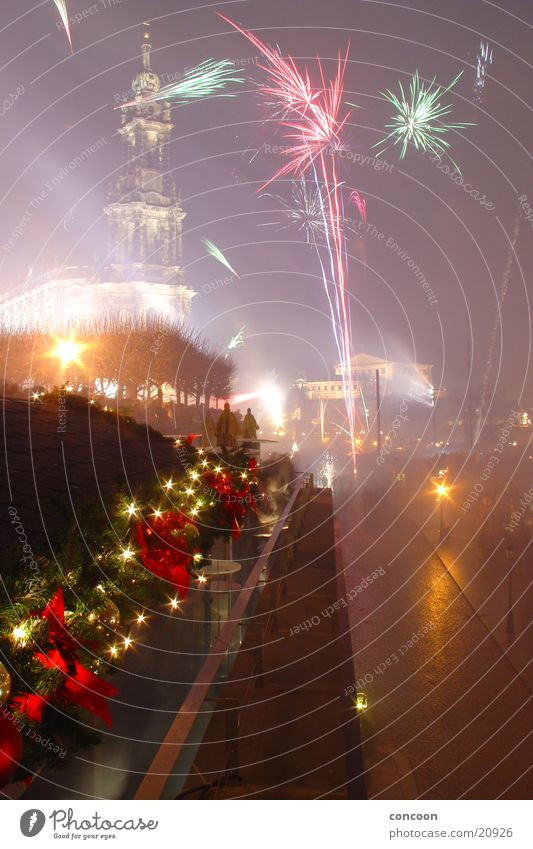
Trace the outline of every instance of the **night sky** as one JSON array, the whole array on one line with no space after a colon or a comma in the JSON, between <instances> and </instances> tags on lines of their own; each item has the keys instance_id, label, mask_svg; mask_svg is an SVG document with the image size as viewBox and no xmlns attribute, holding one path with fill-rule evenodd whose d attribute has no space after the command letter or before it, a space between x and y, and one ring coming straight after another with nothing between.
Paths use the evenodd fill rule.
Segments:
<instances>
[{"instance_id":1,"label":"night sky","mask_svg":"<svg viewBox=\"0 0 533 849\"><path fill-rule=\"evenodd\" d=\"M358 104L346 127L342 179L366 197L368 222L374 229L366 235L367 268L362 262L360 239L350 239L349 283L354 351L435 364L435 382L463 394L468 378L468 315L473 325L473 390L485 379L492 335L496 333L490 388L531 405L529 288L532 277L532 224L521 210L521 226L500 325L497 304L520 195L533 207L531 90L532 13L530 0L508 0L499 4L480 0L421 0L407 4L369 0L249 0L201 5L173 0L69 0L70 15L87 12L82 21L71 26L75 53L71 56L52 1L3 0L0 32L2 95L0 141L2 245L51 176L102 136L107 142L42 200L14 248L0 250L2 290L22 282L31 265L36 273L51 267L89 263L105 251L102 211L110 181L119 162L117 99L126 95L139 65L142 23L148 15L152 29L152 66L159 74L180 72L207 58L233 59L248 78L235 99L217 99L173 108L175 127L171 156L185 212L183 261L187 280L199 293L193 312L194 325L218 347L246 324L248 345L235 353L240 392L274 369L286 383L304 372L309 379L326 376L336 363L336 352L316 255L298 230L282 229L283 215L276 199L257 192L284 160L268 148L285 142L255 84L263 79L253 47L214 14L218 9L307 66L316 80L316 55L332 73L338 51L349 49L345 99ZM476 124L451 135L454 157L465 179L486 203L469 196L427 157L411 149L401 161L397 147L381 154L379 170L370 163L391 111L378 92L408 80L417 68L422 77L447 85L460 70L464 74L449 97L455 120ZM481 105L473 105L474 65L481 38L490 41L494 54ZM432 305L411 270L387 244L390 238L410 255L429 280L438 302ZM215 241L242 277L228 281L225 269L204 253L202 237ZM267 191L288 197L289 182L273 184Z\"/></svg>"}]
</instances>

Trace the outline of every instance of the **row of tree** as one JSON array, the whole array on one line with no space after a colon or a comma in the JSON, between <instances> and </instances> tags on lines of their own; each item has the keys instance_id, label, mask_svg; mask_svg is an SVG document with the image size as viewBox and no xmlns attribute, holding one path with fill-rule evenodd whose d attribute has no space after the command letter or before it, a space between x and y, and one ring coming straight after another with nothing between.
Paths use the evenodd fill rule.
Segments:
<instances>
[{"instance_id":1,"label":"row of tree","mask_svg":"<svg viewBox=\"0 0 533 849\"><path fill-rule=\"evenodd\" d=\"M115 388L118 401L129 402L153 399L162 404L166 389L170 387L175 391L178 403L198 405L227 397L230 391L234 367L232 362L185 326L155 319L134 323L117 319L108 319L96 325L78 326L75 331L58 336L48 332L0 333L0 360L4 382L26 389L70 385L75 390L91 396L110 396Z\"/></svg>"}]
</instances>

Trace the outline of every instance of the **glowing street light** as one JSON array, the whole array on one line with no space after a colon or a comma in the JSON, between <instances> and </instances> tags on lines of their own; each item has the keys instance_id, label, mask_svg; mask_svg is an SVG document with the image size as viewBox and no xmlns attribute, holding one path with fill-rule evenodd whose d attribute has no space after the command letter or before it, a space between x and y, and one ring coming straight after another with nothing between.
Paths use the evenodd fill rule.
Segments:
<instances>
[{"instance_id":1,"label":"glowing street light","mask_svg":"<svg viewBox=\"0 0 533 849\"><path fill-rule=\"evenodd\" d=\"M67 338L55 337L55 347L50 351L50 356L57 358L60 362L61 368L64 369L69 365L73 363L81 367L79 357L85 346L77 341L72 334Z\"/></svg>"},{"instance_id":2,"label":"glowing street light","mask_svg":"<svg viewBox=\"0 0 533 849\"><path fill-rule=\"evenodd\" d=\"M432 480L435 485L435 491L437 498L437 502L440 503L440 518L439 539L442 543L445 534L444 517L444 503L448 493L449 488L446 483L446 477L447 469L441 471L437 477Z\"/></svg>"},{"instance_id":3,"label":"glowing street light","mask_svg":"<svg viewBox=\"0 0 533 849\"><path fill-rule=\"evenodd\" d=\"M438 483L436 487L436 490L438 498L441 499L447 494L447 488L446 484L442 483Z\"/></svg>"}]
</instances>

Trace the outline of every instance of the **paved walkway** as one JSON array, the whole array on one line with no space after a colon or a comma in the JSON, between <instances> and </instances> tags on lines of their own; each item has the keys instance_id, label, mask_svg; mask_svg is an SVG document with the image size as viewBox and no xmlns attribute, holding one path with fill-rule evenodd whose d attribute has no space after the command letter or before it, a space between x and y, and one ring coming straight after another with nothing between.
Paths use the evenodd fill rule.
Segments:
<instances>
[{"instance_id":1,"label":"paved walkway","mask_svg":"<svg viewBox=\"0 0 533 849\"><path fill-rule=\"evenodd\" d=\"M450 499L445 503L445 523L451 530L442 544L438 546L438 554L448 570L509 659L533 692L533 665L531 661L533 590L531 575L531 560L533 553L533 545L530 541L516 546L515 559L512 563L512 584L511 591L512 617L512 633L508 631L509 572L511 565L505 554L506 540L502 541L492 556L486 557L481 553L478 542L478 534L480 527L480 516L463 515L459 505ZM408 512L419 528L423 527L425 535L431 544L437 545L439 536L439 511L430 511L428 499L418 497Z\"/></svg>"},{"instance_id":2,"label":"paved walkway","mask_svg":"<svg viewBox=\"0 0 533 849\"><path fill-rule=\"evenodd\" d=\"M369 697L369 708L360 721L370 798L460 799L528 798L531 794L530 767L530 692L429 543L408 518L397 522L397 507L390 500L361 524L359 502L352 501L341 510L341 527L345 535L342 543L347 590L361 585L361 580L380 567L384 573L359 593L349 607L356 671Z\"/></svg>"},{"instance_id":3,"label":"paved walkway","mask_svg":"<svg viewBox=\"0 0 533 849\"><path fill-rule=\"evenodd\" d=\"M351 681L350 646L340 612L332 607L338 600L331 494L327 489L317 492L308 508L295 560L286 579L286 594L279 599L277 632L267 631L264 637L264 671L262 683L253 672L254 646L262 642L258 634L248 633L222 696L222 700L234 700L239 707L238 767L243 783L215 789L207 798L311 799L352 797L364 794L364 782L357 778L357 725L351 701L343 692ZM231 701L223 701L213 716L185 789L218 779L234 763L226 742ZM265 592L259 611L261 621L266 622L270 605L269 594ZM347 759L345 750L352 750ZM302 627L307 621L312 627Z\"/></svg>"}]
</instances>

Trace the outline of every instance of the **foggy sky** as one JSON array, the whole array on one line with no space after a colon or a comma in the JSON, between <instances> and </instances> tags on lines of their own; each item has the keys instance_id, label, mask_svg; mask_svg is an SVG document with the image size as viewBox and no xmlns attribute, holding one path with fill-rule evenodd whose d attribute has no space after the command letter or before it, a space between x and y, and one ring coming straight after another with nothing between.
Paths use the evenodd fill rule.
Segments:
<instances>
[{"instance_id":1,"label":"foggy sky","mask_svg":"<svg viewBox=\"0 0 533 849\"><path fill-rule=\"evenodd\" d=\"M30 265L38 272L54 266L89 263L104 250L102 212L110 180L119 163L117 99L127 92L140 64L141 24L147 14L152 22L152 65L159 74L177 73L210 57L233 59L249 78L236 99L213 100L175 108L171 157L185 212L183 262L188 283L199 292L193 308L193 322L215 345L223 345L243 324L248 328L249 344L235 353L241 391L272 369L289 382L303 372L310 378L326 376L336 364L335 346L316 256L299 232L271 225L283 218L275 199L259 196L258 189L284 161L267 147L285 143L255 85L262 77L253 47L215 15L217 8L293 56L316 77L316 55L330 71L338 53L350 45L346 85L347 99L359 105L352 113L345 135L352 156L343 160L342 179L368 199L367 268L363 264L355 235L350 242L349 282L354 350L435 364L436 382L463 393L468 375L468 314L473 326L473 387L478 389L486 371L491 335L497 333L490 387L531 404L529 295L532 267L532 223L523 219L500 324L496 309L519 197L525 195L533 209L531 90L531 4L525 0L501 3L422 0L408 4L354 0L267 0L199 5L179 0L69 0L70 15L86 12L85 18L71 27L75 53L71 56L53 4L3 0L1 38L3 106L0 110L1 248L29 207L33 212L21 239L9 250L0 249L0 285L4 291L23 280ZM445 85L462 69L463 76L449 97L454 106L453 119L476 124L452 135L453 157L461 168L464 182L486 199L485 205L469 195L433 162L411 149L402 161L394 148L379 157L389 165L377 171L370 163L391 111L378 94L416 71ZM490 41L495 55L480 109L473 104L474 61L481 37ZM102 137L106 143L35 205L48 181L78 154ZM242 278L227 281L227 271L204 254L201 237L209 238L225 251ZM411 257L430 282L438 302L432 305L401 254ZM289 185L278 182L267 191L287 195Z\"/></svg>"}]
</instances>

